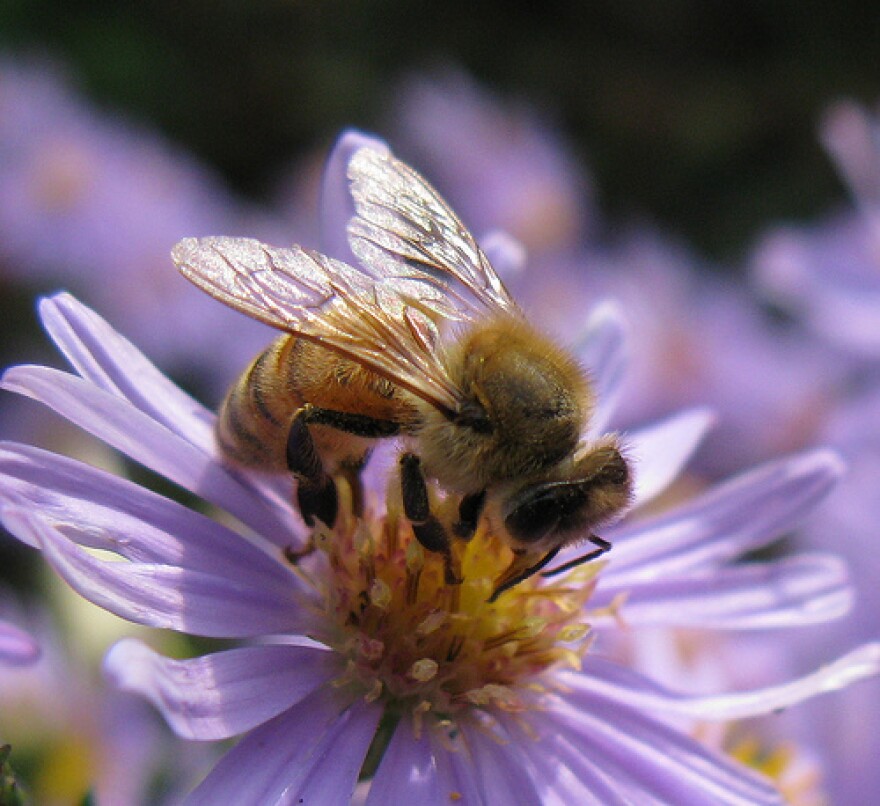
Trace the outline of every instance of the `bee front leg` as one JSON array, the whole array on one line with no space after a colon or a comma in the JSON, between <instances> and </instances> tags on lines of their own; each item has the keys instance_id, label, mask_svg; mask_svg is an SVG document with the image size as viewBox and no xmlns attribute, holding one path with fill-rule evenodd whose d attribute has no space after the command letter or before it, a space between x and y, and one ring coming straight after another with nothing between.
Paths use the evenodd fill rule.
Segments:
<instances>
[{"instance_id":1,"label":"bee front leg","mask_svg":"<svg viewBox=\"0 0 880 806\"><path fill-rule=\"evenodd\" d=\"M335 481L325 471L308 426L313 425L327 426L352 435L367 438L381 438L396 435L400 430L400 425L393 421L374 418L364 415L327 409L305 403L294 415L288 435L286 454L288 467L298 480L297 496L302 516L309 526L313 526L316 517L332 528L335 521L338 509L338 498ZM343 472L352 484L355 509L361 506L359 474L361 465L344 467Z\"/></svg>"},{"instance_id":2,"label":"bee front leg","mask_svg":"<svg viewBox=\"0 0 880 806\"><path fill-rule=\"evenodd\" d=\"M297 480L297 500L302 518L310 526L315 526L315 517L330 527L334 525L338 508L338 500L335 482L325 471L307 424L308 407L302 407L294 415L288 435L286 450L286 458L288 467Z\"/></svg>"},{"instance_id":3,"label":"bee front leg","mask_svg":"<svg viewBox=\"0 0 880 806\"><path fill-rule=\"evenodd\" d=\"M442 554L444 559L446 584L460 584L461 580L453 569L453 561L449 537L440 521L431 512L427 488L419 457L411 453L404 453L400 459L401 477L401 488L404 513L411 523L415 537L423 547L429 551Z\"/></svg>"}]
</instances>

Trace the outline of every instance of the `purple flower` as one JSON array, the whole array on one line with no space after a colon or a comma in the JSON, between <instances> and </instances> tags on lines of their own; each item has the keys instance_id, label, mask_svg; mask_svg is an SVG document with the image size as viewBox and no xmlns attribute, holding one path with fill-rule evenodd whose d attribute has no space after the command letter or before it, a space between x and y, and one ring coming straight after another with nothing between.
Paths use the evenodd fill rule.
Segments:
<instances>
[{"instance_id":1,"label":"purple flower","mask_svg":"<svg viewBox=\"0 0 880 806\"><path fill-rule=\"evenodd\" d=\"M319 550L294 567L284 552L302 547L307 536L290 503L289 483L235 470L221 460L212 438L214 415L178 389L103 320L65 294L41 303L41 318L76 374L36 366L12 368L4 375L3 387L39 400L124 453L218 508L241 525L235 528L103 471L26 445L6 443L0 454L0 495L4 525L18 538L40 549L50 564L80 595L133 622L210 637L240 639L243 645L187 660L167 659L133 638L112 648L105 668L122 688L149 697L180 736L200 741L243 736L190 796L190 803L347 803L360 774L370 779L367 803L390 803L417 796L439 803L571 803L575 802L782 803L768 780L694 740L688 730L697 721L723 721L767 713L877 672L880 646L866 645L804 678L753 691L703 696L674 692L609 659L620 632L665 626L783 631L835 618L850 604L845 570L834 556L816 553L761 563L735 561L788 530L832 487L842 468L829 451L811 451L759 467L671 509L652 514L644 507L673 481L710 423L705 411L692 410L626 436L638 470L634 513L604 533L614 544L607 563L584 565L563 578L524 582L489 605L485 601L504 554L495 536L483 529L463 551L464 585L447 586L439 558L422 552L392 503L386 512L373 501L362 521L342 513L333 534L318 531ZM598 319L589 348L599 388L617 372L619 319L607 314Z\"/></svg>"},{"instance_id":2,"label":"purple flower","mask_svg":"<svg viewBox=\"0 0 880 806\"><path fill-rule=\"evenodd\" d=\"M220 379L218 390L230 380L222 376L232 355L243 363L266 337L258 326L223 309L168 271L168 254L172 245L183 236L221 231L260 233L263 238L289 236L277 221L231 197L217 176L154 132L98 110L75 92L58 67L40 61L0 56L0 274L37 287L56 287L59 281L125 323L144 348L174 369L203 370L208 379Z\"/></svg>"},{"instance_id":3,"label":"purple flower","mask_svg":"<svg viewBox=\"0 0 880 806\"><path fill-rule=\"evenodd\" d=\"M840 102L828 111L822 125L821 139L853 196L854 206L813 227L781 227L767 234L758 245L753 260L753 269L758 287L772 299L797 315L816 333L858 355L876 360L880 352L880 120L853 102Z\"/></svg>"},{"instance_id":4,"label":"purple flower","mask_svg":"<svg viewBox=\"0 0 880 806\"><path fill-rule=\"evenodd\" d=\"M40 651L39 645L31 635L8 621L0 620L0 665L20 666L35 663L39 657Z\"/></svg>"},{"instance_id":5,"label":"purple flower","mask_svg":"<svg viewBox=\"0 0 880 806\"><path fill-rule=\"evenodd\" d=\"M31 618L42 653L21 667L11 667L0 661L0 744L12 744L12 761L27 758L25 788L32 794L34 803L47 804L79 803L91 791L99 804L178 803L184 783L192 780L191 766L207 767L207 755L196 746L176 740L139 697L98 686L92 667L84 661L82 641L68 631L62 639L43 614Z\"/></svg>"},{"instance_id":6,"label":"purple flower","mask_svg":"<svg viewBox=\"0 0 880 806\"><path fill-rule=\"evenodd\" d=\"M577 247L595 218L590 181L569 146L551 124L524 103L502 102L461 71L449 69L429 77L413 77L402 85L397 93L391 128L395 131L399 148L421 166L479 236L491 230L502 230L518 240L534 255Z\"/></svg>"},{"instance_id":7,"label":"purple flower","mask_svg":"<svg viewBox=\"0 0 880 806\"><path fill-rule=\"evenodd\" d=\"M615 428L668 415L685 407L708 404L720 416L690 469L713 479L814 443L823 418L836 401L849 364L817 340L772 320L743 286L702 264L688 249L654 232L640 229L610 246L590 248L563 261L531 261L511 284L535 320L550 323L561 338L578 343L587 319L584 300L611 300L627 313L628 370L616 388Z\"/></svg>"}]
</instances>

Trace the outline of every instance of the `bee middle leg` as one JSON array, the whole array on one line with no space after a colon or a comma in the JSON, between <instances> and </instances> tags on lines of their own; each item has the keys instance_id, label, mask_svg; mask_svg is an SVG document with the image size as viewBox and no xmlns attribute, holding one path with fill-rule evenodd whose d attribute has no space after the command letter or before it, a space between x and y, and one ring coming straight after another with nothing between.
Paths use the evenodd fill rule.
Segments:
<instances>
[{"instance_id":1,"label":"bee middle leg","mask_svg":"<svg viewBox=\"0 0 880 806\"><path fill-rule=\"evenodd\" d=\"M400 426L395 421L375 419L368 416L326 409L307 404L297 410L291 422L286 445L286 459L288 467L297 479L297 499L302 517L309 526L313 526L316 518L332 528L338 512L338 496L334 480L324 469L322 461L309 429L309 425L325 425L353 435L368 438L377 438L391 436L399 432ZM359 481L351 479L356 505L358 500ZM346 468L346 475L357 476L360 468Z\"/></svg>"},{"instance_id":2,"label":"bee middle leg","mask_svg":"<svg viewBox=\"0 0 880 806\"><path fill-rule=\"evenodd\" d=\"M445 580L448 585L460 584L461 580L454 570L450 539L442 524L430 510L430 503L426 484L419 457L411 453L404 453L400 458L401 480L401 489L404 512L411 523L415 537L424 548L434 553L440 553L444 558Z\"/></svg>"}]
</instances>

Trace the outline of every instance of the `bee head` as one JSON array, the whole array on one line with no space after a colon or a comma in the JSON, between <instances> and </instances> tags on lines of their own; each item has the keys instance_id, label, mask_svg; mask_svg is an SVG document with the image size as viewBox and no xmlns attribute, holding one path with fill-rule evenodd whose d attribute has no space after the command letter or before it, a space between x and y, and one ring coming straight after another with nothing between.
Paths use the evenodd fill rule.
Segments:
<instances>
[{"instance_id":1,"label":"bee head","mask_svg":"<svg viewBox=\"0 0 880 806\"><path fill-rule=\"evenodd\" d=\"M591 529L611 518L627 505L631 497L632 483L629 465L616 444L610 441L599 445L577 457L572 463L566 478L533 482L517 490L509 496L503 510L505 527L517 549L531 551L556 549L587 534Z\"/></svg>"}]
</instances>

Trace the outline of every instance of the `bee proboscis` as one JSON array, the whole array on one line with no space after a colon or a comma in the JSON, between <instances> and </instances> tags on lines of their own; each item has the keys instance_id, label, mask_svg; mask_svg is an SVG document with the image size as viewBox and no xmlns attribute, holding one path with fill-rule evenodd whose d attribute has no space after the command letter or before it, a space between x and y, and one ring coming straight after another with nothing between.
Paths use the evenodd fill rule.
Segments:
<instances>
[{"instance_id":1,"label":"bee proboscis","mask_svg":"<svg viewBox=\"0 0 880 806\"><path fill-rule=\"evenodd\" d=\"M484 516L513 550L513 562L496 581L492 598L545 567L563 547L588 539L596 548L564 567L595 558L610 546L592 532L621 511L631 497L631 472L613 434L591 442L584 437L594 400L587 375L570 354L528 322L471 234L423 177L380 148L364 146L353 153L347 166L355 212L348 226L349 244L361 268L301 247L275 248L248 238L214 237L181 240L172 251L175 264L188 279L222 302L285 333L253 361L228 393L218 416L217 440L229 460L267 470L294 473L301 516L312 526L316 518L332 526L337 514L336 478L344 474L358 491L358 475L376 439L399 436L404 444L400 469L403 510L422 546L445 557L448 582L458 582L451 554L452 540L469 540ZM445 526L430 509L426 477L458 497L458 520Z\"/></svg>"}]
</instances>

